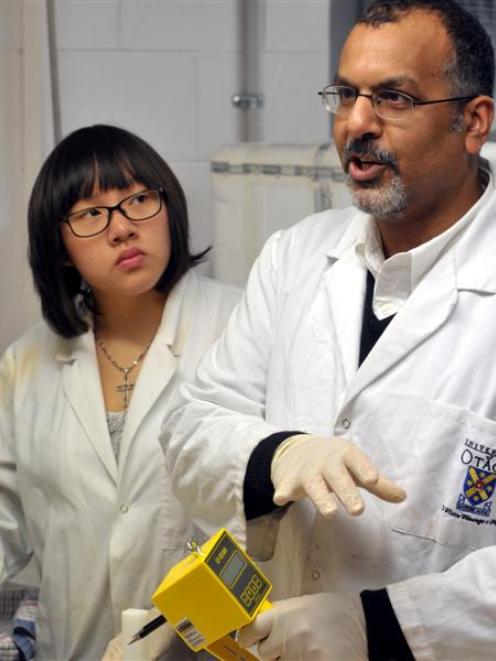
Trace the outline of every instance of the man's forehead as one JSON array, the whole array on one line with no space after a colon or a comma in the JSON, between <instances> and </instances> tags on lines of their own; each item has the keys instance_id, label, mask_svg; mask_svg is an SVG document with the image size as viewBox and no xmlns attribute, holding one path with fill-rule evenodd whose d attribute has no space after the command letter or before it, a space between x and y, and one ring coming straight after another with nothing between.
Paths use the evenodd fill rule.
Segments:
<instances>
[{"instance_id":1,"label":"man's forehead","mask_svg":"<svg viewBox=\"0 0 496 661\"><path fill-rule=\"evenodd\" d=\"M413 82L427 79L438 81L442 79L448 63L453 53L452 44L439 18L431 12L415 11L401 17L398 21L385 23L376 26L360 23L353 28L345 42L342 50L337 74L337 78L367 78L370 84L379 84L388 79L409 79Z\"/></svg>"}]
</instances>

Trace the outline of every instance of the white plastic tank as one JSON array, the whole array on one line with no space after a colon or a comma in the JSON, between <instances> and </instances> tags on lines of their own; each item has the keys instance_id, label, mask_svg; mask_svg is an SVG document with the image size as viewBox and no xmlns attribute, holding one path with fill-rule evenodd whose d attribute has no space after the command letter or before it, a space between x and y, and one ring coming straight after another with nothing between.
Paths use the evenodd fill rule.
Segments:
<instances>
[{"instance_id":1,"label":"white plastic tank","mask_svg":"<svg viewBox=\"0 0 496 661\"><path fill-rule=\"evenodd\" d=\"M213 156L210 162L213 192L214 234L212 261L214 277L222 281L243 286L253 263L267 238L278 229L287 228L312 213L331 207L344 207L351 203L343 172L333 144L290 145L259 143L241 143L224 147Z\"/></svg>"}]
</instances>

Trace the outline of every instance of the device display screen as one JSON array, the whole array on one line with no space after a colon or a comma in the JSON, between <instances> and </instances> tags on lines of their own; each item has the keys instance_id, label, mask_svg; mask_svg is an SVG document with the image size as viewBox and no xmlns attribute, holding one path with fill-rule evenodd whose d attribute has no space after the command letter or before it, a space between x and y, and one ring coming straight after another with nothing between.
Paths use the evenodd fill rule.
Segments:
<instances>
[{"instance_id":1,"label":"device display screen","mask_svg":"<svg viewBox=\"0 0 496 661\"><path fill-rule=\"evenodd\" d=\"M219 540L206 559L206 563L219 578L230 592L250 615L253 612L268 593L271 585L259 570L239 548L233 538L225 533Z\"/></svg>"},{"instance_id":2,"label":"device display screen","mask_svg":"<svg viewBox=\"0 0 496 661\"><path fill-rule=\"evenodd\" d=\"M245 568L247 564L245 560L239 552L235 551L231 556L227 564L222 571L220 575L221 579L227 587L232 588L233 585L243 569Z\"/></svg>"}]
</instances>

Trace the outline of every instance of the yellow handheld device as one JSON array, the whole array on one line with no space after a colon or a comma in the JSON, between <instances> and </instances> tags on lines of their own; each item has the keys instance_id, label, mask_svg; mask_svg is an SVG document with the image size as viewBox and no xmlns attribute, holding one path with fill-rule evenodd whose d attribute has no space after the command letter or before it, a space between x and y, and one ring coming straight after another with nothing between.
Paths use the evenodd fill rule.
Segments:
<instances>
[{"instance_id":1,"label":"yellow handheld device","mask_svg":"<svg viewBox=\"0 0 496 661\"><path fill-rule=\"evenodd\" d=\"M206 649L215 657L224 661L251 661L257 658L240 646L229 634L251 622L259 612L271 606L267 599L272 586L268 580L226 529L222 529L200 547L194 541L189 544L191 553L171 569L152 596L152 601L187 645L196 652Z\"/></svg>"}]
</instances>

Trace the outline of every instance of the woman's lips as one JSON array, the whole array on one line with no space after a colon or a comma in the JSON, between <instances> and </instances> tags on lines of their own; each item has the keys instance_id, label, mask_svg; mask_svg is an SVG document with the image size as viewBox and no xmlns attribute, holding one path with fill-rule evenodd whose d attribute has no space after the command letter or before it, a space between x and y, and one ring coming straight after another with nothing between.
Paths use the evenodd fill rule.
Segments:
<instances>
[{"instance_id":1,"label":"woman's lips","mask_svg":"<svg viewBox=\"0 0 496 661\"><path fill-rule=\"evenodd\" d=\"M349 161L348 170L348 174L354 181L361 182L366 182L378 178L388 166L382 163L362 161L357 159L354 159Z\"/></svg>"},{"instance_id":2,"label":"woman's lips","mask_svg":"<svg viewBox=\"0 0 496 661\"><path fill-rule=\"evenodd\" d=\"M124 251L119 257L117 261L117 267L123 270L131 270L141 265L145 258L145 254L141 251L137 249L130 249Z\"/></svg>"}]
</instances>

